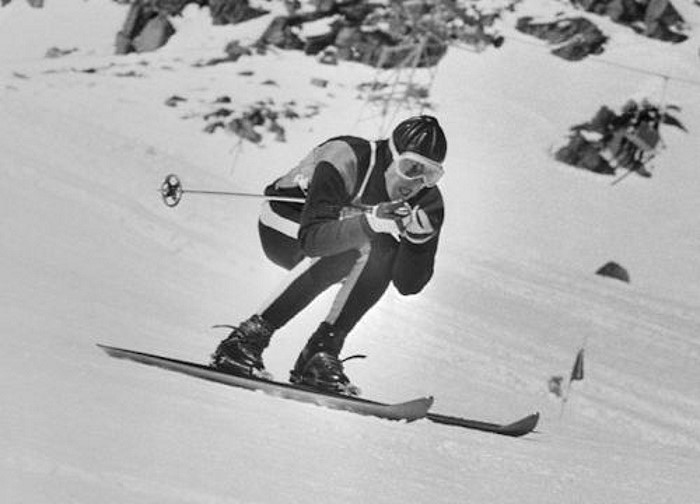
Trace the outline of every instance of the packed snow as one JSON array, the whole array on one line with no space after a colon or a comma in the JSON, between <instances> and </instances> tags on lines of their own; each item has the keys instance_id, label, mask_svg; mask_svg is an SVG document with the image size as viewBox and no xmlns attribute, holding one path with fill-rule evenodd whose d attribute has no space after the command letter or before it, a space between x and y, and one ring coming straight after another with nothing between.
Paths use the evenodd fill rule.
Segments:
<instances>
[{"instance_id":1,"label":"packed snow","mask_svg":"<svg viewBox=\"0 0 700 504\"><path fill-rule=\"evenodd\" d=\"M108 357L95 346L100 342L204 363L225 332L209 328L215 324L234 324L252 314L285 275L261 254L256 227L259 200L187 194L175 209L164 206L157 189L167 173L178 173L186 189L258 192L316 144L336 134L378 135L383 124L357 87L378 77L374 69L351 62L329 67L299 52L273 51L210 67L198 63L222 56L223 46L234 38L248 44L268 25L270 16L234 26L211 26L208 9L190 6L176 22L177 35L156 53L114 57L113 40L126 15L126 7L103 0L48 0L42 10L17 0L0 9L0 218L1 324L4 344L0 353L0 501L10 503L290 503L294 502L453 503L691 503L700 495L700 172L700 61L698 57L700 8L685 0L676 1L693 30L691 40L677 46L641 38L625 27L594 17L611 39L605 54L573 64L553 57L544 45L513 30L515 16L566 11L565 3L530 0L499 22L506 44L479 53L453 46L438 67L430 99L450 141L444 183L447 217L434 278L421 295L405 298L390 290L349 337L345 353L368 353L369 359L347 363L347 372L369 398L391 402L434 394L434 412L505 423L537 410L543 415L535 433L517 440L425 422L397 423L286 401ZM663 126L664 149L657 156L651 180L632 175L619 182L557 163L549 153L573 125L588 120L603 103L616 108L635 96L677 105L689 133ZM230 96L240 111L261 99L278 106L292 102L302 118L284 121L286 143L265 132L261 145L244 142L222 130L205 134L203 116L215 110L220 96ZM306 338L324 316L334 292L329 292L277 334L265 355L267 368L283 381ZM573 382L566 405L547 389L550 376L568 376L580 347L585 348L585 379ZM593 274L612 259L630 270L630 284ZM43 57L52 46L73 51L61 58ZM173 95L185 98L173 108L165 104ZM327 87L312 86L312 79L327 79ZM419 112L403 108L395 119Z\"/></svg>"}]
</instances>

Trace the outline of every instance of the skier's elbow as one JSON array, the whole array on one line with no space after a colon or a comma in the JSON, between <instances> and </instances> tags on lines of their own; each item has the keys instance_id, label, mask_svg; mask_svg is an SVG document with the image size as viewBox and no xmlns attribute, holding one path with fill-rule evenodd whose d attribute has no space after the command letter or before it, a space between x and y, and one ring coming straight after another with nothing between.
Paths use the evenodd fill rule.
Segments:
<instances>
[{"instance_id":1,"label":"skier's elbow","mask_svg":"<svg viewBox=\"0 0 700 504\"><path fill-rule=\"evenodd\" d=\"M427 283L428 279L420 279L420 281L408 280L394 279L393 283L397 290L400 294L405 296L414 295L420 293L423 289Z\"/></svg>"},{"instance_id":2,"label":"skier's elbow","mask_svg":"<svg viewBox=\"0 0 700 504\"><path fill-rule=\"evenodd\" d=\"M405 296L415 295L421 292L422 290L422 286L420 287L414 287L412 286L411 288L401 287L397 287L398 292L402 295Z\"/></svg>"}]
</instances>

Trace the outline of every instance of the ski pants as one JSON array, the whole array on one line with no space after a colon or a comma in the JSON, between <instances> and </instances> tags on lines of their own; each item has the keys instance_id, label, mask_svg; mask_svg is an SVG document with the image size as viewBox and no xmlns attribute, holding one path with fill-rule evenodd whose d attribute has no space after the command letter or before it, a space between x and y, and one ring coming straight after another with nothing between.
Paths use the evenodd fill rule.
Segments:
<instances>
[{"instance_id":1,"label":"ski pants","mask_svg":"<svg viewBox=\"0 0 700 504\"><path fill-rule=\"evenodd\" d=\"M341 287L325 320L339 330L347 334L370 308L381 298L391 282L393 264L398 246L397 242L389 235L381 235L361 249L345 251L336 255L312 258L305 256L296 238L259 221L259 233L264 254L273 262L289 270L289 274L268 303L257 312L276 329L283 326L330 286L341 283Z\"/></svg>"}]
</instances>

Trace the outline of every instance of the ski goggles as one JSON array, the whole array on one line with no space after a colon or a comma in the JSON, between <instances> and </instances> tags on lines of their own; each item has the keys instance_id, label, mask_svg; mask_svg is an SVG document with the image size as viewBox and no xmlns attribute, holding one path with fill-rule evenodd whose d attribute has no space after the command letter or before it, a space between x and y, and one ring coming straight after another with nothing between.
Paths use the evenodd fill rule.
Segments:
<instances>
[{"instance_id":1,"label":"ski goggles","mask_svg":"<svg viewBox=\"0 0 700 504\"><path fill-rule=\"evenodd\" d=\"M444 170L441 164L419 154L408 151L399 155L396 159L396 171L403 179L412 181L422 179L424 185L428 187L435 186L440 179L444 175Z\"/></svg>"}]
</instances>

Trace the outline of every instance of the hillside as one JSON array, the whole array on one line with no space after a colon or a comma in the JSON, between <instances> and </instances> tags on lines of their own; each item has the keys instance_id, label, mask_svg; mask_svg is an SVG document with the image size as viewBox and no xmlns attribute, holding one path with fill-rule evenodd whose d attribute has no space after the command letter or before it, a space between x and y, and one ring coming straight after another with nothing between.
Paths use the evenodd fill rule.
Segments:
<instances>
[{"instance_id":1,"label":"hillside","mask_svg":"<svg viewBox=\"0 0 700 504\"><path fill-rule=\"evenodd\" d=\"M256 229L257 201L187 194L175 209L164 206L157 192L165 174L178 173L187 188L257 192L320 141L339 133L376 136L380 120L371 116L356 87L375 78L376 70L358 63L324 66L300 52L278 50L211 67L197 64L218 55L229 40L253 41L271 20L267 16L240 25L212 27L207 10L188 6L169 45L154 53L114 57L111 43L127 11L112 2L61 0L36 11L18 0L0 10L0 150L2 154L0 269L3 281L0 318L5 343L0 356L0 495L2 502L376 502L623 503L694 502L700 488L696 475L700 457L700 280L699 201L700 61L697 54L699 9L690 2L677 3L692 28L690 40L678 46L643 38L623 26L595 17L610 38L605 54L574 63L556 58L540 43L513 29L518 15L544 16L565 8L560 2L526 1L498 26L506 44L479 53L451 47L437 70L429 98L450 139L443 189L448 214L434 279L421 295L405 299L391 290L350 336L344 352L369 354L368 360L348 362L347 372L369 397L392 402L425 394L436 395L435 412L507 422L535 410L543 414L536 434L516 440L425 423L399 424L298 404L107 358L94 345L99 342L204 362L222 335L210 325L237 322L257 308L284 275L261 255ZM666 127L651 179L632 175L621 182L555 162L549 153L573 125L588 120L602 104L617 106L637 96L679 105L687 132ZM256 145L221 130L205 134L206 119L223 95L240 111L262 99L276 107L292 106L302 117L283 121L286 143L266 132ZM268 369L283 380L309 333L325 314L331 297L325 296L277 334L265 356ZM569 374L576 352L586 343L586 378L574 383L565 410L547 387L551 376ZM630 270L630 284L594 275L596 269L611 259ZM53 46L79 49L63 58L42 57ZM327 79L327 87L312 85L312 79ZM173 95L185 99L167 107Z\"/></svg>"}]
</instances>

